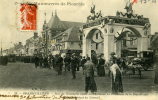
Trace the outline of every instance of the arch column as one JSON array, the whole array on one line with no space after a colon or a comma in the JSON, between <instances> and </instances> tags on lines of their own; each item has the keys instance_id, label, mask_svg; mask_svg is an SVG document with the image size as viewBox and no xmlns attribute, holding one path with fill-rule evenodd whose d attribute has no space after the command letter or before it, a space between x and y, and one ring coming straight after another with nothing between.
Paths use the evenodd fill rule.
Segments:
<instances>
[{"instance_id":1,"label":"arch column","mask_svg":"<svg viewBox=\"0 0 158 100\"><path fill-rule=\"evenodd\" d=\"M143 57L143 53L140 52L147 50L148 50L148 38L146 37L141 37L139 38L138 39L137 52L138 56L137 54L138 57ZM138 54L142 53L141 54L141 55ZM145 44L145 45L144 46L144 44Z\"/></svg>"},{"instance_id":2,"label":"arch column","mask_svg":"<svg viewBox=\"0 0 158 100\"><path fill-rule=\"evenodd\" d=\"M110 54L111 52L115 52L114 49L115 49L115 45L116 45L114 41L114 34L110 34L109 30L109 26L107 26L107 33L104 33L104 57L107 62L110 58Z\"/></svg>"},{"instance_id":3,"label":"arch column","mask_svg":"<svg viewBox=\"0 0 158 100\"><path fill-rule=\"evenodd\" d=\"M91 57L91 39L87 39L86 37L83 37L83 44L82 53L83 51L82 56L88 57L86 56Z\"/></svg>"},{"instance_id":4,"label":"arch column","mask_svg":"<svg viewBox=\"0 0 158 100\"><path fill-rule=\"evenodd\" d=\"M121 45L121 40L120 40L116 42L115 45L115 50L113 51L115 51L117 56L120 57L121 57L121 48L122 50Z\"/></svg>"},{"instance_id":5,"label":"arch column","mask_svg":"<svg viewBox=\"0 0 158 100\"><path fill-rule=\"evenodd\" d=\"M114 40L114 36L112 35L104 35L104 57L106 61L108 61L110 57L110 53L113 52L114 52L114 46L115 48Z\"/></svg>"}]
</instances>

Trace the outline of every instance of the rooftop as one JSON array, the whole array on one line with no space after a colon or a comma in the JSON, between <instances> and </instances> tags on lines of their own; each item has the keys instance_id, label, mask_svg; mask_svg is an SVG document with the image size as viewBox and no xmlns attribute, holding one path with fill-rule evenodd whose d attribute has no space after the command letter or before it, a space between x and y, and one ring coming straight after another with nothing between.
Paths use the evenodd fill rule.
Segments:
<instances>
[{"instance_id":1,"label":"rooftop","mask_svg":"<svg viewBox=\"0 0 158 100\"><path fill-rule=\"evenodd\" d=\"M79 27L74 26L67 29L67 30L53 37L54 39L58 38L62 38L60 36L64 37L63 38L62 42L63 41L68 41L66 42L76 41L80 41L78 35L79 37L80 32L79 34Z\"/></svg>"},{"instance_id":2,"label":"rooftop","mask_svg":"<svg viewBox=\"0 0 158 100\"><path fill-rule=\"evenodd\" d=\"M84 23L77 22L65 21L61 21L57 14L56 15L56 12L54 16L53 13L48 23L48 26L51 30L56 29L65 29L65 30L71 27L76 26L80 26L84 24Z\"/></svg>"}]
</instances>

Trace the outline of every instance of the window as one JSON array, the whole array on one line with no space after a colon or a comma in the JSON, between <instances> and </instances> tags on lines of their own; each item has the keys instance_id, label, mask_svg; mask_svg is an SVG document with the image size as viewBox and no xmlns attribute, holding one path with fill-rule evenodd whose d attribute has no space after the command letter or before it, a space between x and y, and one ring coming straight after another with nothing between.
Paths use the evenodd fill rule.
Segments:
<instances>
[{"instance_id":1,"label":"window","mask_svg":"<svg viewBox=\"0 0 158 100\"><path fill-rule=\"evenodd\" d=\"M80 40L83 40L83 38L81 34L80 36Z\"/></svg>"},{"instance_id":2,"label":"window","mask_svg":"<svg viewBox=\"0 0 158 100\"><path fill-rule=\"evenodd\" d=\"M98 43L96 43L96 51L98 48Z\"/></svg>"},{"instance_id":3,"label":"window","mask_svg":"<svg viewBox=\"0 0 158 100\"><path fill-rule=\"evenodd\" d=\"M71 44L72 46L74 42L70 42Z\"/></svg>"},{"instance_id":4,"label":"window","mask_svg":"<svg viewBox=\"0 0 158 100\"><path fill-rule=\"evenodd\" d=\"M61 50L61 46L59 44L58 48L59 46L59 50Z\"/></svg>"},{"instance_id":5,"label":"window","mask_svg":"<svg viewBox=\"0 0 158 100\"><path fill-rule=\"evenodd\" d=\"M123 39L122 42L124 47L128 46L126 44L126 39Z\"/></svg>"},{"instance_id":6,"label":"window","mask_svg":"<svg viewBox=\"0 0 158 100\"><path fill-rule=\"evenodd\" d=\"M133 40L133 45L135 45L135 40Z\"/></svg>"},{"instance_id":7,"label":"window","mask_svg":"<svg viewBox=\"0 0 158 100\"><path fill-rule=\"evenodd\" d=\"M134 45L134 41L133 38L130 38L130 45Z\"/></svg>"},{"instance_id":8,"label":"window","mask_svg":"<svg viewBox=\"0 0 158 100\"><path fill-rule=\"evenodd\" d=\"M98 32L96 35L96 39L98 39Z\"/></svg>"},{"instance_id":9,"label":"window","mask_svg":"<svg viewBox=\"0 0 158 100\"><path fill-rule=\"evenodd\" d=\"M62 48L65 49L65 44L66 43L62 44Z\"/></svg>"}]
</instances>

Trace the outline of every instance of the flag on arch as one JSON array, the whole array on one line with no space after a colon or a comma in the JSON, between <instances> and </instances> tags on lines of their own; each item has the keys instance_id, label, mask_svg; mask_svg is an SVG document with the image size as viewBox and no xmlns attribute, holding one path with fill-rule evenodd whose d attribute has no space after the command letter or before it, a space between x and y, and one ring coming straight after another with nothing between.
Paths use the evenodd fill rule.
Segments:
<instances>
[{"instance_id":1,"label":"flag on arch","mask_svg":"<svg viewBox=\"0 0 158 100\"><path fill-rule=\"evenodd\" d=\"M130 5L130 3L135 4L133 3L138 3L138 0L124 0L126 4L126 5Z\"/></svg>"}]
</instances>

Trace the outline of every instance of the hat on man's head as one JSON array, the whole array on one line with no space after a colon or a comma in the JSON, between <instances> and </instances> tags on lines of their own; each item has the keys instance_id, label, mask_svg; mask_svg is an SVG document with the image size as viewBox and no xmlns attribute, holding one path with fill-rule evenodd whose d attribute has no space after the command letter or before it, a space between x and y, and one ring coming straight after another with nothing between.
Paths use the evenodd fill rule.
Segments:
<instances>
[{"instance_id":1,"label":"hat on man's head","mask_svg":"<svg viewBox=\"0 0 158 100\"><path fill-rule=\"evenodd\" d=\"M115 52L111 52L110 56L111 55L115 55Z\"/></svg>"},{"instance_id":2,"label":"hat on man's head","mask_svg":"<svg viewBox=\"0 0 158 100\"><path fill-rule=\"evenodd\" d=\"M114 57L118 58L118 57L115 53Z\"/></svg>"},{"instance_id":3,"label":"hat on man's head","mask_svg":"<svg viewBox=\"0 0 158 100\"><path fill-rule=\"evenodd\" d=\"M75 56L77 54L73 53L72 56Z\"/></svg>"},{"instance_id":4,"label":"hat on man's head","mask_svg":"<svg viewBox=\"0 0 158 100\"><path fill-rule=\"evenodd\" d=\"M86 60L90 60L90 57L87 57Z\"/></svg>"},{"instance_id":5,"label":"hat on man's head","mask_svg":"<svg viewBox=\"0 0 158 100\"><path fill-rule=\"evenodd\" d=\"M102 54L101 52L100 57L104 56L103 52Z\"/></svg>"}]
</instances>

